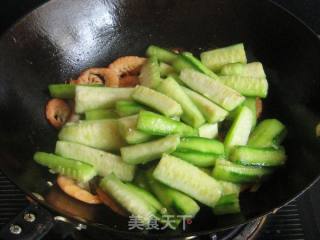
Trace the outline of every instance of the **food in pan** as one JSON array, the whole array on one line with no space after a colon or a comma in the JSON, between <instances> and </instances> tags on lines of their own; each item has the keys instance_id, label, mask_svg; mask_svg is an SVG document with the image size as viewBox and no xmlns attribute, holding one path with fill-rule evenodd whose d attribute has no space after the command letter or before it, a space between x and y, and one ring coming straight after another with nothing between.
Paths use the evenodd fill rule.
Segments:
<instances>
[{"instance_id":1,"label":"food in pan","mask_svg":"<svg viewBox=\"0 0 320 240\"><path fill-rule=\"evenodd\" d=\"M262 99L267 97L268 91L267 77L261 62L248 63L243 43L226 47L202 52L199 59L189 52L168 50L155 46L149 46L146 52L147 57L128 56L117 59L107 67L86 69L76 80L71 80L69 84L53 84L48 87L52 98L46 106L46 116L50 124L60 129L54 153L37 152L34 156L36 162L51 169L58 174L57 182L64 192L81 201L91 204L104 203L116 212L126 216L132 214L139 217L140 221L147 224L155 218L161 222L164 214L196 216L203 204L210 207L214 215L233 214L242 211L239 197L241 191L255 188L270 177L275 170L285 164L286 158L285 150L281 145L286 133L286 127L277 119L259 119L262 112ZM86 187L91 181L98 182L96 189ZM177 217L176 226L180 222Z\"/></svg>"}]
</instances>

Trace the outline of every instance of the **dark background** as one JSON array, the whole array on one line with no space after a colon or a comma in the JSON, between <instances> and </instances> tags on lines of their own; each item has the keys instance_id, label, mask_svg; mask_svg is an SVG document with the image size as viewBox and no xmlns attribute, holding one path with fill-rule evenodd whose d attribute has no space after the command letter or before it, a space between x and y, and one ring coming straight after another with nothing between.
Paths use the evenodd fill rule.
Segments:
<instances>
[{"instance_id":1,"label":"dark background","mask_svg":"<svg viewBox=\"0 0 320 240\"><path fill-rule=\"evenodd\" d=\"M276 2L284 6L306 22L307 24L319 34L320 34L320 0L273 0ZM12 25L13 22L21 17L31 10L38 6L47 1L43 0L1 0L0 11L0 32Z\"/></svg>"}]
</instances>

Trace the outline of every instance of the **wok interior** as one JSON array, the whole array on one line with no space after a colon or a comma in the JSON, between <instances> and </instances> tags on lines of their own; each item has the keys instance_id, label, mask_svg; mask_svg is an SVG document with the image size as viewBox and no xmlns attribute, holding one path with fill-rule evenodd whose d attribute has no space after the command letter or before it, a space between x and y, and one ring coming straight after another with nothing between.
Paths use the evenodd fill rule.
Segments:
<instances>
[{"instance_id":1,"label":"wok interior","mask_svg":"<svg viewBox=\"0 0 320 240\"><path fill-rule=\"evenodd\" d=\"M89 206L68 197L57 189L51 190L46 182L55 178L48 170L35 164L31 157L36 150L53 151L58 132L47 124L44 115L44 106L49 97L46 86L50 83L63 82L77 75L83 69L93 66L103 66L120 56L129 55L143 55L148 44L154 44L164 47L180 47L195 53L208 49L244 41L249 61L258 60L264 64L270 86L269 95L264 105L263 118L272 117L280 119L288 128L288 135L284 143L288 154L288 160L286 166L275 174L257 193L243 194L241 198L242 214L214 217L210 209L203 209L185 232L213 231L239 224L268 212L294 197L319 176L320 168L320 145L315 136L315 125L319 119L320 83L320 71L318 67L318 58L320 54L319 43L314 35L299 22L279 8L269 2L249 0L241 1L230 0L218 1L203 0L199 1L167 0L160 1L134 0L127 1L73 0L58 1L54 0L36 10L17 24L2 37L0 43L1 54L0 59L0 100L1 112L0 163L1 169L25 191L39 193L47 197L46 204L62 213L84 221L103 224L105 228L127 231L128 227L127 219L118 216L103 206Z\"/></svg>"}]
</instances>

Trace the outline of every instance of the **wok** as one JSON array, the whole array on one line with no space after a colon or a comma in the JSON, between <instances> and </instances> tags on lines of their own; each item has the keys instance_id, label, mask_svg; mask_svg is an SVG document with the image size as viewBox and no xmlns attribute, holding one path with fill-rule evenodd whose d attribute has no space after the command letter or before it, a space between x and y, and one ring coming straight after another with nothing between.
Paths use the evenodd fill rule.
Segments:
<instances>
[{"instance_id":1,"label":"wok","mask_svg":"<svg viewBox=\"0 0 320 240\"><path fill-rule=\"evenodd\" d=\"M72 220L78 221L98 231L144 237L172 237L198 235L215 232L240 225L273 211L299 195L319 179L320 167L320 142L315 135L315 127L320 118L320 70L319 66L320 46L317 36L303 23L274 3L269 1L241 0L200 0L196 1L186 0L129 0L52 0L32 12L19 21L0 38L0 169L20 188L42 206L50 210L54 215L58 214ZM47 169L35 164L32 157L35 150L52 151L58 134L45 120L44 107L49 97L47 89L48 84L62 82L77 76L80 71L91 66L104 66L121 55L143 55L147 46L153 44L168 48L179 47L197 53L207 49L224 46L244 41L249 61L258 60L264 64L270 86L269 96L264 102L263 118L274 117L285 123L288 129L288 135L284 143L288 154L287 164L255 193L244 193L241 197L242 210L240 214L215 217L210 210L204 208L185 230L146 232L128 231L128 219L117 215L104 206L93 206L84 204L68 197L47 183L55 181L55 177Z\"/></svg>"}]
</instances>

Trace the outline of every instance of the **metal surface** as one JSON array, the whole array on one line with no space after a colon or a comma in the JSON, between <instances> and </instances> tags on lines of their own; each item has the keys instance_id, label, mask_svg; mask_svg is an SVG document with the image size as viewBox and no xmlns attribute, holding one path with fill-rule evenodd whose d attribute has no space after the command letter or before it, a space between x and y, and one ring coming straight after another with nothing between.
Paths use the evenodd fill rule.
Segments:
<instances>
[{"instance_id":1,"label":"metal surface","mask_svg":"<svg viewBox=\"0 0 320 240\"><path fill-rule=\"evenodd\" d=\"M314 135L315 124L319 119L319 103L320 72L318 65L320 46L317 37L301 23L281 9L265 1L182 1L99 1L69 0L61 1L53 0L26 17L0 39L1 54L0 59L0 108L1 112L0 127L0 168L29 195L33 192L44 196L44 205L63 214L100 229L126 233L127 229L127 220L114 214L106 208L100 207L88 206L67 197L54 187L48 186L47 181L55 182L55 177L32 161L32 153L37 149L52 151L57 133L45 122L42 109L48 97L46 90L48 83L61 82L75 76L81 69L91 66L102 66L119 56L130 54L143 54L146 46L152 43L167 47L180 47L197 53L201 50L238 42L245 42L250 60L258 59L265 64L270 84L270 95L266 102L264 117L274 116L280 119L288 126L289 134L285 144L289 155L287 165L256 193L242 195L241 202L243 209L242 214L217 218L213 218L211 212L203 209L186 232L168 232L166 236L212 232L247 222L280 206L300 193L314 182L319 175L320 168L319 155L319 142Z\"/></svg>"},{"instance_id":2,"label":"metal surface","mask_svg":"<svg viewBox=\"0 0 320 240\"><path fill-rule=\"evenodd\" d=\"M285 207L281 209L276 213L271 215L267 220L265 226L261 229L258 239L261 240L270 240L268 239L277 240L291 240L306 239L301 217L297 202L292 202Z\"/></svg>"},{"instance_id":3,"label":"metal surface","mask_svg":"<svg viewBox=\"0 0 320 240\"><path fill-rule=\"evenodd\" d=\"M265 223L257 229L249 228L249 226L241 231L241 229L235 229L227 234L226 233L219 236L214 235L201 237L195 239L206 240L212 240L214 239L221 240L222 236L226 239L231 236L236 236L239 238L251 240L253 239L258 240L314 240L320 235L320 217L318 216L320 205L319 207L320 191L320 183L319 183L296 201L290 203L275 213L270 215ZM78 232L80 231L75 230L74 225L66 224L67 219L58 216L54 219L62 223L56 223L56 225L44 239L45 240L61 239L70 240L80 240L84 239L88 240L92 238L92 233L85 231ZM24 201L23 202L11 201L11 206L9 209L6 204L0 204L0 229L12 219L23 209L28 205L21 193L21 197ZM21 191L8 181L4 181L5 177L0 173L0 189L2 188L11 189L11 191L0 191L0 199L19 199L16 193ZM112 240L116 239L116 237L108 235L103 237L105 239ZM251 233L251 237L245 234L244 231ZM13 207L14 211L10 211Z\"/></svg>"},{"instance_id":4,"label":"metal surface","mask_svg":"<svg viewBox=\"0 0 320 240\"><path fill-rule=\"evenodd\" d=\"M0 229L7 223L8 223L10 219L17 215L23 208L27 206L28 203L25 197L25 194L14 185L0 172Z\"/></svg>"},{"instance_id":5,"label":"metal surface","mask_svg":"<svg viewBox=\"0 0 320 240\"><path fill-rule=\"evenodd\" d=\"M36 218L35 214L28 212L26 213L25 213L24 217L23 217L25 221L30 222L30 223L35 221L36 219Z\"/></svg>"},{"instance_id":6,"label":"metal surface","mask_svg":"<svg viewBox=\"0 0 320 240\"><path fill-rule=\"evenodd\" d=\"M22 233L22 229L19 225L13 224L9 227L10 234L11 233L14 235L18 235Z\"/></svg>"},{"instance_id":7,"label":"metal surface","mask_svg":"<svg viewBox=\"0 0 320 240\"><path fill-rule=\"evenodd\" d=\"M1 239L8 240L29 240L40 239L47 234L49 230L53 227L53 220L51 214L47 211L34 204L31 204L25 209L16 216L10 220L7 224L2 227L0 231L0 235Z\"/></svg>"}]
</instances>

